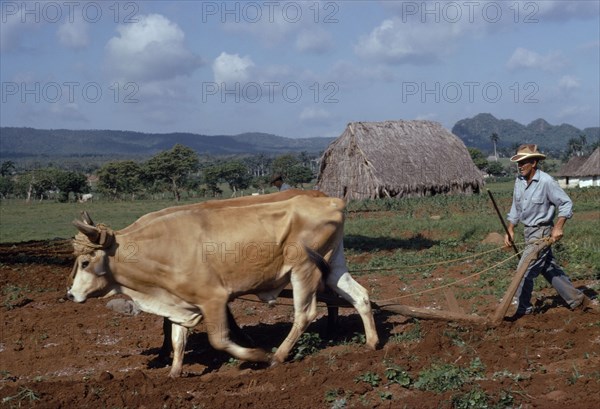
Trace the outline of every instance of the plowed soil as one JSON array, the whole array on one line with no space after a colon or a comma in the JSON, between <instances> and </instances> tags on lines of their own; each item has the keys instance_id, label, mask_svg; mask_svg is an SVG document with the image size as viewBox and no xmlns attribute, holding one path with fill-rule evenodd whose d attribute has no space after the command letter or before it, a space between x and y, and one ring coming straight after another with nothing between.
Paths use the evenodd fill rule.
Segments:
<instances>
[{"instance_id":1,"label":"plowed soil","mask_svg":"<svg viewBox=\"0 0 600 409\"><path fill-rule=\"evenodd\" d=\"M67 240L0 245L0 283L2 290L0 349L0 407L70 408L341 408L345 407L422 408L477 407L460 398L471 392L472 402L482 402L478 396L484 395L489 407L554 408L600 408L600 314L595 306L592 311L571 311L562 305L551 288L537 294L539 313L513 321L505 321L497 328L441 321L419 320L383 312L375 314L382 345L378 351L367 350L360 335L365 333L358 315L351 309L341 309L335 332L327 332L326 309L321 307L319 317L307 330L321 336L315 352L274 367L267 367L237 361L210 347L202 323L190 335L184 363L184 377L177 379L168 379L169 365L156 359L162 340L162 318L144 313L128 315L107 308L107 299L94 299L79 305L64 299L67 281L73 263L72 248ZM283 340L290 328L293 312L288 299L280 299L278 305L272 308L248 298L231 303L232 311L242 329L260 347L271 350ZM444 364L465 368L479 367L481 371L461 386L438 392L416 383L432 368ZM393 297L408 285L392 275L369 274L356 277L379 300ZM386 379L386 368L402 367L411 380L406 386ZM492 314L500 301L492 297L477 299L485 312ZM412 305L430 305L430 299L405 300ZM586 289L595 283L576 282L576 286ZM469 312L469 303L458 297L462 308ZM435 381L441 388L445 382L439 378Z\"/></svg>"}]
</instances>

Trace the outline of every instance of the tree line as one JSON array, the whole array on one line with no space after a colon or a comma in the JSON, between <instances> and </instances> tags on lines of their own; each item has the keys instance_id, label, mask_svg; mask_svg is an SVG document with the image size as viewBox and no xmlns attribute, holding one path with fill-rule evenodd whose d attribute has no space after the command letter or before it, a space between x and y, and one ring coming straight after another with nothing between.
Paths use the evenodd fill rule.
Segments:
<instances>
[{"instance_id":1,"label":"tree line","mask_svg":"<svg viewBox=\"0 0 600 409\"><path fill-rule=\"evenodd\" d=\"M263 154L244 157L228 158L200 157L193 149L177 143L172 149L162 151L145 161L121 160L106 162L93 173L87 174L80 171L61 169L55 166L35 169L17 170L13 162L5 161L0 166L0 197L5 198L12 197L25 199L26 201L52 199L64 202L80 199L86 193L101 193L103 197L115 200L131 200L160 194L169 193L176 201L180 200L184 192L193 195L216 197L223 195L222 187L226 185L234 194L250 188L261 190L269 187L272 174L281 174L290 185L298 187L311 182L317 171L317 157L304 152L297 154L287 154L274 157Z\"/></svg>"}]
</instances>

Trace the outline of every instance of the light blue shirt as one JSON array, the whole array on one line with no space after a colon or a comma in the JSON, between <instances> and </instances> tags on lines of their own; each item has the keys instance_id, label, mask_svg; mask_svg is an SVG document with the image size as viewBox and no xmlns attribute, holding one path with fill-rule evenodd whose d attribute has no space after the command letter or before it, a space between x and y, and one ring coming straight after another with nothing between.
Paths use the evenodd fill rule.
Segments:
<instances>
[{"instance_id":1,"label":"light blue shirt","mask_svg":"<svg viewBox=\"0 0 600 409\"><path fill-rule=\"evenodd\" d=\"M292 187L288 184L284 182L279 189L279 191L281 191L290 190L291 188Z\"/></svg>"},{"instance_id":2,"label":"light blue shirt","mask_svg":"<svg viewBox=\"0 0 600 409\"><path fill-rule=\"evenodd\" d=\"M531 226L548 225L552 223L556 209L558 209L558 217L571 218L573 214L572 209L572 202L570 198L552 177L541 170L537 170L529 186L527 184L527 180L520 175L516 178L511 209L507 216L508 221L516 226L520 221L526 226Z\"/></svg>"}]
</instances>

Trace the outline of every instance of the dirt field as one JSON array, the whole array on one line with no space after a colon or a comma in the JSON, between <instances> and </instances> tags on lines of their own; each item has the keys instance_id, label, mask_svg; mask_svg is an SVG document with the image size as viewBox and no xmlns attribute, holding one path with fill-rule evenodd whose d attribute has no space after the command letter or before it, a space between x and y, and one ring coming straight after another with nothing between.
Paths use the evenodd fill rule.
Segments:
<instances>
[{"instance_id":1,"label":"dirt field","mask_svg":"<svg viewBox=\"0 0 600 409\"><path fill-rule=\"evenodd\" d=\"M308 332L319 333L322 340L315 354L271 368L235 361L209 347L202 323L190 337L184 364L185 377L174 380L167 378L169 368L156 359L162 340L162 318L143 313L133 316L116 312L106 307L106 299L77 304L65 300L66 282L73 260L69 241L0 244L0 283L2 290L0 352L0 407L73 408L332 408L357 407L404 408L443 408L468 406L467 392L473 402L480 402L483 394L489 407L556 408L600 408L600 312L571 311L559 304L552 289L537 295L541 312L493 329L461 324L413 319L381 312L375 316L383 347L376 351L369 351L361 344L359 335L364 333L359 316L349 309L342 309L337 329L333 337L326 333L326 308L320 308L320 318L310 326ZM232 310L239 323L257 345L269 350L278 345L289 330L292 312L287 299L274 308L253 301L239 300L232 303ZM464 384L447 391L436 392L432 386L424 387L424 372L443 364L479 371ZM395 296L406 285L395 277L371 274L357 279L379 299ZM387 368L402 368L411 380L407 387L385 378ZM490 298L485 307L489 314L496 308L498 300ZM576 281L577 287L588 287L593 283ZM438 378L432 382L440 387L446 385Z\"/></svg>"}]
</instances>

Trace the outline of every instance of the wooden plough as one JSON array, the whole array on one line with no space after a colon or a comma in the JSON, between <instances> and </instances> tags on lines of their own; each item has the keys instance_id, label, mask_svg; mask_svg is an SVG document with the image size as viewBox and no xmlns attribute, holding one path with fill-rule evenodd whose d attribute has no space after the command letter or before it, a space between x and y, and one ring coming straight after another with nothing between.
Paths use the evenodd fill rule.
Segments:
<instances>
[{"instance_id":1,"label":"wooden plough","mask_svg":"<svg viewBox=\"0 0 600 409\"><path fill-rule=\"evenodd\" d=\"M511 282L500 303L492 316L482 317L475 314L467 314L460 308L452 291L445 287L444 293L448 306L448 310L441 310L403 305L396 303L388 303L371 301L372 309L386 311L406 316L424 319L433 319L458 322L465 322L492 327L496 327L501 324L509 308L513 298L531 262L537 259L539 253L546 247L552 244L552 240L548 238L541 240L535 244L531 251L519 266ZM317 297L317 301L327 304L330 320L337 317L337 307L348 308L352 308L351 304L345 300L334 294L322 293L318 293ZM284 289L279 296L286 298L293 298L292 290L288 289Z\"/></svg>"}]
</instances>

